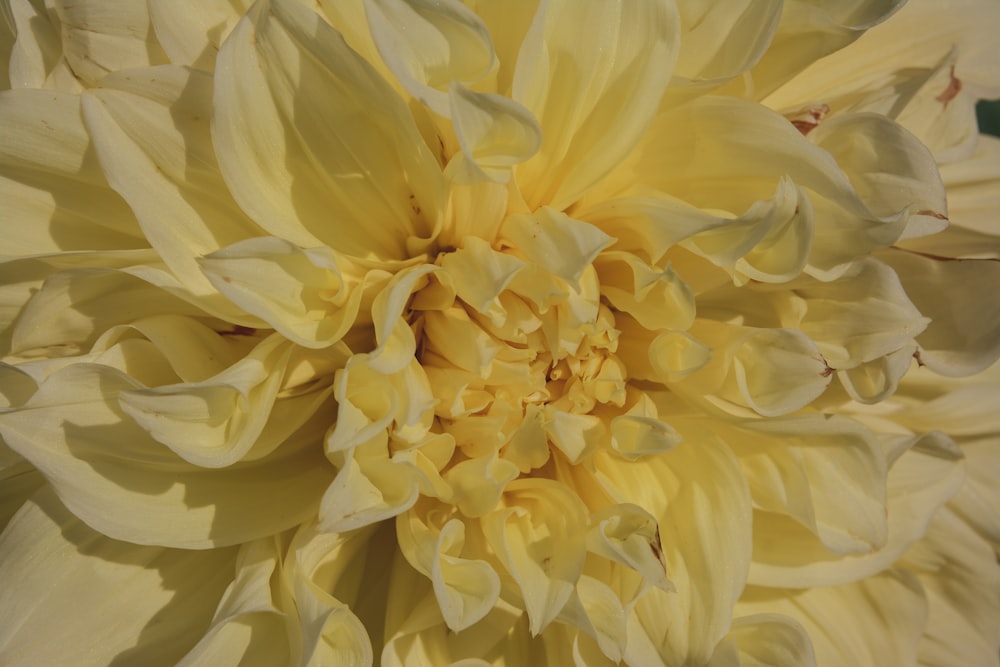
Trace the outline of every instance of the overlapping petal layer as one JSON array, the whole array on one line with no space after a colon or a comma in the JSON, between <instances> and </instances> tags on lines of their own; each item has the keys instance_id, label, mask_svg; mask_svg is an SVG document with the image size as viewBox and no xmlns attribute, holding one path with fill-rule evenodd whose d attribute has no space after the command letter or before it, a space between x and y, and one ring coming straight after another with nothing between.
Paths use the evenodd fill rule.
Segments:
<instances>
[{"instance_id":1,"label":"overlapping petal layer","mask_svg":"<svg viewBox=\"0 0 1000 667\"><path fill-rule=\"evenodd\" d=\"M977 136L973 104L1000 91L991 33L1000 16L986 1L799 2L354 0L223 2L4 0L1 13L0 194L4 203L0 278L0 619L0 662L362 665L780 665L997 664L999 619L1000 321L997 140Z\"/></svg>"}]
</instances>

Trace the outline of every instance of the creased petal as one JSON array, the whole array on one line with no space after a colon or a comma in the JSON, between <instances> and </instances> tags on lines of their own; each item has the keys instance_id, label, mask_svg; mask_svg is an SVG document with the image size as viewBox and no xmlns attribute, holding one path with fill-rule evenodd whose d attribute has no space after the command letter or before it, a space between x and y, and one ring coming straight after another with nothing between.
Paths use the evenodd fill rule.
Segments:
<instances>
[{"instance_id":1,"label":"creased petal","mask_svg":"<svg viewBox=\"0 0 1000 667\"><path fill-rule=\"evenodd\" d=\"M274 533L301 522L315 511L316 500L333 473L322 456L319 434L305 430L290 438L272 455L245 464L210 472L192 466L153 439L121 411L117 404L120 393L137 389L137 383L113 368L91 364L76 364L52 374L21 409L0 414L0 432L7 443L44 473L61 498L76 515L108 536L137 543L200 548L238 543Z\"/></svg>"},{"instance_id":2,"label":"creased petal","mask_svg":"<svg viewBox=\"0 0 1000 667\"><path fill-rule=\"evenodd\" d=\"M517 178L528 204L534 208L543 203L562 211L615 166L635 144L657 108L677 56L679 19L674 2L595 3L586 7L567 0L556 0L541 4L522 45L513 82L513 98L537 117L544 133L540 153L517 169Z\"/></svg>"},{"instance_id":3,"label":"creased petal","mask_svg":"<svg viewBox=\"0 0 1000 667\"><path fill-rule=\"evenodd\" d=\"M143 234L179 279L195 293L204 294L214 290L198 269L196 258L242 239L259 234L259 229L240 210L224 186L212 148L209 124L212 112L212 78L206 74L172 65L110 75L101 81L100 87L83 95L83 110L89 132L111 185L127 200L142 226Z\"/></svg>"},{"instance_id":4,"label":"creased petal","mask_svg":"<svg viewBox=\"0 0 1000 667\"><path fill-rule=\"evenodd\" d=\"M212 131L222 173L236 201L264 230L305 248L326 245L339 252L366 258L402 259L421 251L438 230L443 198L440 171L403 102L378 74L313 10L292 0L261 1L242 19L219 52Z\"/></svg>"},{"instance_id":5,"label":"creased petal","mask_svg":"<svg viewBox=\"0 0 1000 667\"><path fill-rule=\"evenodd\" d=\"M474 12L455 0L365 0L365 8L374 41L383 60L406 91L441 116L450 117L448 87L453 82L471 84L486 76L495 66L495 57L489 33L483 22Z\"/></svg>"}]
</instances>

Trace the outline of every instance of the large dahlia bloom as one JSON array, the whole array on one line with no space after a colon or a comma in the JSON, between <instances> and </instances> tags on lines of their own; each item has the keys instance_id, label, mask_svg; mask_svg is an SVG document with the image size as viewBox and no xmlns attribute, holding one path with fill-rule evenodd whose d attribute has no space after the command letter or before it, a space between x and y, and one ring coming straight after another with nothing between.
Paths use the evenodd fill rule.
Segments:
<instances>
[{"instance_id":1,"label":"large dahlia bloom","mask_svg":"<svg viewBox=\"0 0 1000 667\"><path fill-rule=\"evenodd\" d=\"M0 663L7 665L633 665L998 665L1000 640L1000 140L977 135L975 101L1000 95L1000 3L989 0L480 0L6 0L1 1L0 191L3 239L0 290Z\"/></svg>"}]
</instances>

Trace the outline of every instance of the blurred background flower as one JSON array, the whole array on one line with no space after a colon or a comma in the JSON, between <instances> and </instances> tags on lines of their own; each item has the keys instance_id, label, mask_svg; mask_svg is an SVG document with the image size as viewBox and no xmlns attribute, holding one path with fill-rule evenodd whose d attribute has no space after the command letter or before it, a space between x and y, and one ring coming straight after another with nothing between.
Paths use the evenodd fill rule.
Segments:
<instances>
[{"instance_id":1,"label":"blurred background flower","mask_svg":"<svg viewBox=\"0 0 1000 667\"><path fill-rule=\"evenodd\" d=\"M1000 97L1000 4L989 0L856 2L639 0L633 2L393 0L306 3L294 0L3 0L0 168L4 245L0 274L0 522L0 655L4 664L363 665L990 665L1000 661L1000 291L1000 140L979 134L977 102Z\"/></svg>"}]
</instances>

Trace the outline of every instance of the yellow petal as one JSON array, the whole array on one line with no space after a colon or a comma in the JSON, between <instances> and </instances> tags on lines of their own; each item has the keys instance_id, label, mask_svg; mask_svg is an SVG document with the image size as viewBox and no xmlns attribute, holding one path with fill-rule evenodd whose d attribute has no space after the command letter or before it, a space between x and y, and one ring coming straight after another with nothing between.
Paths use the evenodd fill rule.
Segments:
<instances>
[{"instance_id":1,"label":"yellow petal","mask_svg":"<svg viewBox=\"0 0 1000 667\"><path fill-rule=\"evenodd\" d=\"M5 594L0 598L0 613L6 621L0 626L0 660L10 664L78 664L84 655L88 661L109 664L117 659L149 664L164 660L173 663L199 640L208 627L216 605L233 576L235 549L185 550L131 544L110 539L88 527L63 506L51 489L39 491L17 514L0 537L0 555L4 563L0 579ZM60 641L48 641L53 627L60 627Z\"/></svg>"},{"instance_id":2,"label":"yellow petal","mask_svg":"<svg viewBox=\"0 0 1000 667\"><path fill-rule=\"evenodd\" d=\"M585 6L566 0L559 0L541 5L520 49L513 81L513 98L531 112L543 128L543 141L538 155L516 169L518 183L531 209L546 204L563 211L613 168L635 144L656 110L677 56L679 21L675 4L643 1L621 5L607 1Z\"/></svg>"},{"instance_id":3,"label":"yellow petal","mask_svg":"<svg viewBox=\"0 0 1000 667\"><path fill-rule=\"evenodd\" d=\"M53 3L60 20L64 57L75 75L86 85L94 85L109 72L165 63L166 57L155 37L150 22L147 3L142 0L127 0L111 7L98 0L57 0Z\"/></svg>"},{"instance_id":4,"label":"yellow petal","mask_svg":"<svg viewBox=\"0 0 1000 667\"><path fill-rule=\"evenodd\" d=\"M211 626L198 644L177 663L180 667L194 667L200 665L242 665L263 667L290 661L291 641L286 629L285 615L279 608L272 594L273 581L279 577L279 562L283 555L275 538L266 538L242 545L236 559L235 578L226 590L217 608Z\"/></svg>"},{"instance_id":5,"label":"yellow petal","mask_svg":"<svg viewBox=\"0 0 1000 667\"><path fill-rule=\"evenodd\" d=\"M501 239L511 245L528 261L542 267L553 275L574 284L578 283L585 269L603 249L611 245L613 239L594 226L571 218L546 206L532 215L517 215L508 217L500 231Z\"/></svg>"},{"instance_id":6,"label":"yellow petal","mask_svg":"<svg viewBox=\"0 0 1000 667\"><path fill-rule=\"evenodd\" d=\"M817 664L870 665L915 664L918 643L927 622L927 601L918 579L908 572L892 569L857 583L834 587L820 587L802 591L788 591L780 589L749 588L737 606L740 614L771 613L786 615L802 625L812 642Z\"/></svg>"},{"instance_id":7,"label":"yellow petal","mask_svg":"<svg viewBox=\"0 0 1000 667\"><path fill-rule=\"evenodd\" d=\"M365 7L373 39L383 60L405 90L440 116L448 117L450 113L448 88L452 81L471 84L488 74L495 65L493 48L487 28L475 13L456 0L366 0Z\"/></svg>"},{"instance_id":8,"label":"yellow petal","mask_svg":"<svg viewBox=\"0 0 1000 667\"><path fill-rule=\"evenodd\" d=\"M438 232L444 196L439 167L422 140L402 100L361 57L349 48L341 36L310 8L291 0L258 1L239 23L220 52L215 77L213 137L223 175L238 204L266 231L305 248L326 245L339 252L366 258L401 259L421 252Z\"/></svg>"},{"instance_id":9,"label":"yellow petal","mask_svg":"<svg viewBox=\"0 0 1000 667\"><path fill-rule=\"evenodd\" d=\"M897 276L888 266L873 260L864 260L839 279L828 283L818 282L796 286L796 294L804 298L806 306L799 328L814 341L829 365L837 369L850 368L889 354L904 347L927 327L930 321L907 297Z\"/></svg>"},{"instance_id":10,"label":"yellow petal","mask_svg":"<svg viewBox=\"0 0 1000 667\"><path fill-rule=\"evenodd\" d=\"M759 614L735 619L731 629L725 640L721 642L708 666L717 667L733 664L745 667L815 667L816 661L810 638L801 624L789 617L778 614Z\"/></svg>"},{"instance_id":11,"label":"yellow petal","mask_svg":"<svg viewBox=\"0 0 1000 667\"><path fill-rule=\"evenodd\" d=\"M750 498L739 466L732 454L710 438L694 444L682 443L669 452L634 463L609 456L597 456L598 479L609 494L620 502L637 504L657 520L667 573L676 590L671 592L650 588L636 603L629 616L625 662L633 664L663 664L705 663L729 627L733 604L744 587L750 559ZM667 627L672 628L668 635L662 631Z\"/></svg>"},{"instance_id":12,"label":"yellow petal","mask_svg":"<svg viewBox=\"0 0 1000 667\"><path fill-rule=\"evenodd\" d=\"M490 545L519 589L528 615L532 634L537 635L556 617L570 599L583 567L586 513L578 497L560 483L541 479L524 479L508 483L505 492L506 507L485 516L482 521L483 530Z\"/></svg>"},{"instance_id":13,"label":"yellow petal","mask_svg":"<svg viewBox=\"0 0 1000 667\"><path fill-rule=\"evenodd\" d=\"M285 337L305 347L316 348L328 347L341 339L355 322L364 292L364 283L343 275L335 255L328 248L301 249L279 238L267 237L240 242L198 259L199 266L218 291L245 310L265 320Z\"/></svg>"},{"instance_id":14,"label":"yellow petal","mask_svg":"<svg viewBox=\"0 0 1000 667\"><path fill-rule=\"evenodd\" d=\"M663 560L661 539L656 519L641 507L627 503L612 506L591 516L592 525L587 538L588 550L601 556L624 564L640 573L652 585L667 591L672 590L673 586L668 578Z\"/></svg>"},{"instance_id":15,"label":"yellow petal","mask_svg":"<svg viewBox=\"0 0 1000 667\"><path fill-rule=\"evenodd\" d=\"M478 93L453 83L450 89L450 114L462 152L464 174L460 177L461 181L479 181L485 179L499 183L506 183L510 178L512 168L528 159L538 151L542 140L541 128L530 112L516 102L504 96L487 93Z\"/></svg>"},{"instance_id":16,"label":"yellow petal","mask_svg":"<svg viewBox=\"0 0 1000 667\"><path fill-rule=\"evenodd\" d=\"M82 87L63 55L63 46L61 36L61 22L57 14L43 3L26 0L13 0L5 3L4 18L8 19L16 37L10 53L9 77L12 88L41 88L78 93Z\"/></svg>"},{"instance_id":17,"label":"yellow petal","mask_svg":"<svg viewBox=\"0 0 1000 667\"><path fill-rule=\"evenodd\" d=\"M120 393L139 388L136 382L114 369L96 364L76 364L50 375L24 407L0 414L0 434L10 446L40 469L73 513L108 536L141 544L156 544L189 548L203 548L238 543L279 532L304 520L315 512L316 500L333 473L321 454L321 434L306 430L287 440L277 451L258 460L210 472L187 463L151 437L117 408Z\"/></svg>"},{"instance_id":18,"label":"yellow petal","mask_svg":"<svg viewBox=\"0 0 1000 667\"><path fill-rule=\"evenodd\" d=\"M240 0L235 3L224 0L149 0L149 14L152 27L161 46L174 64L191 66L206 71L213 71L219 48L246 9L253 3L248 0Z\"/></svg>"},{"instance_id":19,"label":"yellow petal","mask_svg":"<svg viewBox=\"0 0 1000 667\"><path fill-rule=\"evenodd\" d=\"M131 212L118 195L110 188L92 151L91 141L81 120L79 96L69 94L29 90L0 92L0 122L6 130L0 135L0 195L10 220L20 220L18 224L5 225L3 256L25 256L68 251L140 248L148 246Z\"/></svg>"},{"instance_id":20,"label":"yellow petal","mask_svg":"<svg viewBox=\"0 0 1000 667\"><path fill-rule=\"evenodd\" d=\"M111 185L129 202L142 227L144 235L182 282L197 294L212 293L213 288L198 269L196 258L247 237L259 235L259 230L236 205L222 180L211 144L209 122L212 112L212 78L206 74L172 65L106 76L98 88L84 95L82 104L87 127Z\"/></svg>"},{"instance_id":21,"label":"yellow petal","mask_svg":"<svg viewBox=\"0 0 1000 667\"><path fill-rule=\"evenodd\" d=\"M887 482L886 516L888 521L884 546L871 552L843 556L831 554L810 532L783 516L765 512L756 512L754 518L754 561L750 571L750 582L765 586L805 588L828 586L861 580L874 575L888 567L914 542L923 536L934 513L959 490L965 478L961 451L948 438L936 432L925 436L901 437L889 444L904 452L890 467Z\"/></svg>"}]
</instances>

